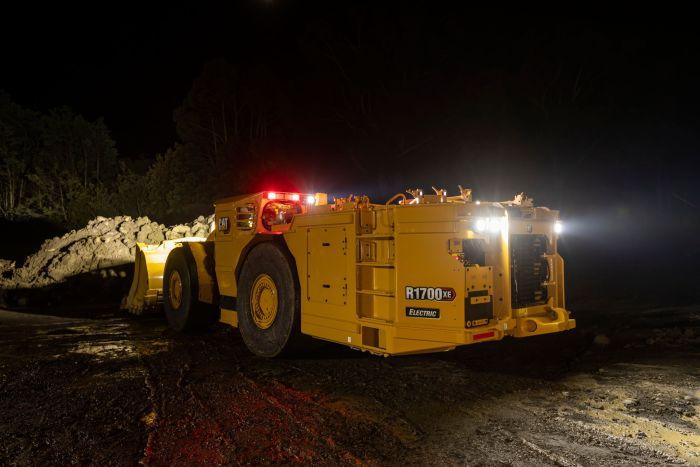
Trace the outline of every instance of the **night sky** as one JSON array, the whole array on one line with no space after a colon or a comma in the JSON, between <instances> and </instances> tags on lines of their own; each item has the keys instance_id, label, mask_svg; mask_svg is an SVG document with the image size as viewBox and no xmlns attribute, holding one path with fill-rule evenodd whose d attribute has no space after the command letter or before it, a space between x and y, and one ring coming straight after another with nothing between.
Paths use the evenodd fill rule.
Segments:
<instances>
[{"instance_id":1,"label":"night sky","mask_svg":"<svg viewBox=\"0 0 700 467\"><path fill-rule=\"evenodd\" d=\"M699 33L692 13L650 13L642 19L621 12L596 21L568 16L558 18L455 9L452 3L427 2L418 6L400 3L270 1L237 1L228 6L149 8L96 4L86 9L63 4L4 15L0 36L3 57L0 86L22 105L42 111L65 104L90 119L104 117L122 158L153 157L178 141L173 115L207 62L222 58L246 75L267 77L265 83L255 82L256 92L268 93L283 105L277 132L286 143L286 157L297 164L299 188L339 193L358 190L384 199L407 187L437 185L454 192L458 183L474 188L477 197L503 199L524 190L541 203L562 210L570 225L570 256L579 244L590 264L587 274L619 262L645 261L646 274L658 266L667 277L678 266L693 278L700 251L696 238L700 205L698 178ZM371 104L365 128L356 129L355 110L365 95ZM602 256L590 259L597 248Z\"/></svg>"},{"instance_id":2,"label":"night sky","mask_svg":"<svg viewBox=\"0 0 700 467\"><path fill-rule=\"evenodd\" d=\"M272 0L232 2L233 6L146 8L95 5L90 7L56 6L43 7L40 15L29 9L8 14L0 31L3 58L2 87L20 104L41 110L66 104L89 118L104 117L125 157L164 151L176 138L172 115L206 62L221 57L242 68L263 65L277 72L281 79L300 80L313 72L299 46L307 33L320 25L341 31L351 38L359 22L385 22L392 27L404 23L408 29L418 24L415 34L424 41L414 59L425 65L425 55L433 55L435 68L446 69L457 65L474 75L489 75L495 85L533 67L550 68L573 66L593 75L601 89L592 90L598 103L602 101L629 119L625 124L652 124L690 130L697 123L698 31L689 17L678 14L637 19L621 14L603 21L579 20L572 17L555 18L507 16L455 9L449 3L418 7L392 4L377 8L352 6L357 2L333 2L332 7L313 2ZM459 43L444 29L446 25L462 29ZM407 39L405 52L410 56L413 43Z\"/></svg>"}]
</instances>

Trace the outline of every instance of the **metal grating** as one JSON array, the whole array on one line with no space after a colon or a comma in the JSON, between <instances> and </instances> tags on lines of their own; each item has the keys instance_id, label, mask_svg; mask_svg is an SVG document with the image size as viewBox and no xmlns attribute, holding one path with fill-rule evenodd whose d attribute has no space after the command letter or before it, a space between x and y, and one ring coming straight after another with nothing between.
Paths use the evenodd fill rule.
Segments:
<instances>
[{"instance_id":1,"label":"metal grating","mask_svg":"<svg viewBox=\"0 0 700 467\"><path fill-rule=\"evenodd\" d=\"M512 308L520 308L547 303L547 289L544 283L548 280L549 272L548 262L545 257L548 249L548 238L544 235L512 234L510 238L511 297Z\"/></svg>"}]
</instances>

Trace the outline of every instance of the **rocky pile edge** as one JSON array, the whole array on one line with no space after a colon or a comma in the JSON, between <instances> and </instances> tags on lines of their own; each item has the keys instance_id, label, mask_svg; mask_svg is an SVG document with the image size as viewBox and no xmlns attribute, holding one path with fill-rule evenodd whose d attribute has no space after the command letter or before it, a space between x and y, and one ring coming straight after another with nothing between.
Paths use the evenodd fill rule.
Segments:
<instances>
[{"instance_id":1,"label":"rocky pile edge","mask_svg":"<svg viewBox=\"0 0 700 467\"><path fill-rule=\"evenodd\" d=\"M127 276L134 259L136 243L157 244L167 239L175 239L185 237L207 237L213 225L213 215L207 217L201 216L189 223L167 227L144 217L119 216L112 218L98 217L88 223L84 228L72 231L62 236L46 240L35 254L29 256L21 267L17 267L12 261L0 260L0 288L6 292L13 291L51 288L56 285L68 282L79 277L90 276L92 284L117 278L121 284L128 282Z\"/></svg>"}]
</instances>

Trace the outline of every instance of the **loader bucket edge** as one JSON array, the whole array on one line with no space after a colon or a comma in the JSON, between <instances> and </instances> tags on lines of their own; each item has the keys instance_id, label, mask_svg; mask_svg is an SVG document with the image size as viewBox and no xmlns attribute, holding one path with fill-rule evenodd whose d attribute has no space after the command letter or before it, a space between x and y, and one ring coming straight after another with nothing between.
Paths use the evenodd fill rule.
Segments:
<instances>
[{"instance_id":1,"label":"loader bucket edge","mask_svg":"<svg viewBox=\"0 0 700 467\"><path fill-rule=\"evenodd\" d=\"M196 237L187 237L178 239L167 240L157 245L153 245L137 242L136 245L133 280L128 295L124 298L121 308L135 315L143 314L147 310L155 307L159 304L162 294L164 269L168 256L173 249L182 246L182 243L191 242L204 242L206 238Z\"/></svg>"}]
</instances>

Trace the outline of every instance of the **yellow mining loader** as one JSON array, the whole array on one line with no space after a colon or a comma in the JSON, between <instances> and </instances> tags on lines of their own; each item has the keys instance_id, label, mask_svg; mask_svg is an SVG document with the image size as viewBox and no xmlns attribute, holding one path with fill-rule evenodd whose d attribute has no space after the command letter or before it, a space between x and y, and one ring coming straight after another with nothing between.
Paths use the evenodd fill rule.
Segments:
<instances>
[{"instance_id":1,"label":"yellow mining loader","mask_svg":"<svg viewBox=\"0 0 700 467\"><path fill-rule=\"evenodd\" d=\"M325 193L307 194L269 191L223 199L215 203L215 227L207 239L189 238L170 240L156 246L139 245L136 257L134 280L124 307L137 314L162 302L169 324L179 332L203 327L217 320L238 328L247 347L258 356L274 357L300 343L301 334L386 356L451 350L460 345L499 340L505 336L526 337L568 330L576 327L564 300L564 262L557 252L557 240L561 227L557 211L533 205L532 200L521 194L506 202L472 201L471 190L459 188L458 196L448 196L446 190L434 188L429 195L418 189L395 195L385 204L374 204L365 196L337 198L329 204Z\"/></svg>"}]
</instances>

